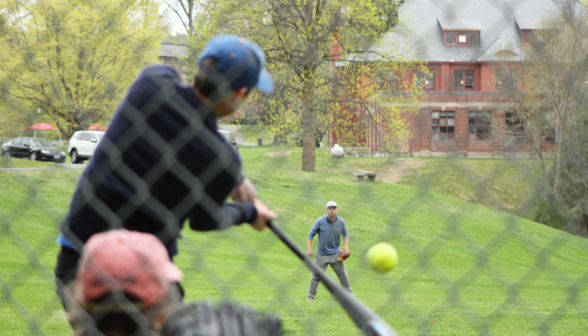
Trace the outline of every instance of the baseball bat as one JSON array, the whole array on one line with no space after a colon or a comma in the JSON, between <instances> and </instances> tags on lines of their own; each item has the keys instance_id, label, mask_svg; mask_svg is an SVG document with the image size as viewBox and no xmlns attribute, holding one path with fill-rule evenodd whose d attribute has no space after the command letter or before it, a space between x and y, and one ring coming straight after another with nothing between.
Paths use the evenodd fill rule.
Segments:
<instances>
[{"instance_id":1,"label":"baseball bat","mask_svg":"<svg viewBox=\"0 0 588 336\"><path fill-rule=\"evenodd\" d=\"M317 267L300 247L293 241L291 237L272 221L268 221L267 225L277 237L285 243L304 263L311 271L315 273L327 288L341 305L359 328L365 335L374 336L397 336L397 334L388 324L361 301L346 291Z\"/></svg>"}]
</instances>

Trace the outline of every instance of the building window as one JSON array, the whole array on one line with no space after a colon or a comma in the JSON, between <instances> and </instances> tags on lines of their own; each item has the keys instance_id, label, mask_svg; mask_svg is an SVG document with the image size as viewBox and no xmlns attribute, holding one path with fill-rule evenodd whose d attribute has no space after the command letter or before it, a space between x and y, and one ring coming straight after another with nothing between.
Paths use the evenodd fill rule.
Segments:
<instances>
[{"instance_id":1,"label":"building window","mask_svg":"<svg viewBox=\"0 0 588 336\"><path fill-rule=\"evenodd\" d=\"M417 87L421 87L421 85L424 90L435 90L435 72L434 70L430 70L426 73L422 71L417 70L416 72L415 70L415 83Z\"/></svg>"},{"instance_id":2,"label":"building window","mask_svg":"<svg viewBox=\"0 0 588 336\"><path fill-rule=\"evenodd\" d=\"M395 75L393 71L378 71L376 74L375 82L377 91L397 91L397 89L395 83Z\"/></svg>"},{"instance_id":3,"label":"building window","mask_svg":"<svg viewBox=\"0 0 588 336\"><path fill-rule=\"evenodd\" d=\"M473 90L474 88L474 70L454 70L454 89L457 90Z\"/></svg>"},{"instance_id":4,"label":"building window","mask_svg":"<svg viewBox=\"0 0 588 336\"><path fill-rule=\"evenodd\" d=\"M469 32L469 45L474 46L478 46L479 44L479 32Z\"/></svg>"},{"instance_id":5,"label":"building window","mask_svg":"<svg viewBox=\"0 0 588 336\"><path fill-rule=\"evenodd\" d=\"M469 31L471 32L463 31L444 31L445 45L448 46L479 46L480 38L480 31Z\"/></svg>"},{"instance_id":6,"label":"building window","mask_svg":"<svg viewBox=\"0 0 588 336\"><path fill-rule=\"evenodd\" d=\"M432 140L455 140L455 112L449 112L443 111L441 112L432 112Z\"/></svg>"},{"instance_id":7,"label":"building window","mask_svg":"<svg viewBox=\"0 0 588 336\"><path fill-rule=\"evenodd\" d=\"M522 33L522 43L525 44L529 43L527 44L534 45L535 43L535 35L533 30L523 30Z\"/></svg>"},{"instance_id":8,"label":"building window","mask_svg":"<svg viewBox=\"0 0 588 336\"><path fill-rule=\"evenodd\" d=\"M469 129L468 140L491 140L492 126L492 112L486 111L470 111L468 125Z\"/></svg>"},{"instance_id":9,"label":"building window","mask_svg":"<svg viewBox=\"0 0 588 336\"><path fill-rule=\"evenodd\" d=\"M495 72L495 82L496 90L516 90L516 74L514 69L496 69Z\"/></svg>"},{"instance_id":10,"label":"building window","mask_svg":"<svg viewBox=\"0 0 588 336\"><path fill-rule=\"evenodd\" d=\"M505 119L507 135L513 138L517 141L525 141L526 137L524 125L516 113L517 112L511 112L507 111L505 114Z\"/></svg>"},{"instance_id":11,"label":"building window","mask_svg":"<svg viewBox=\"0 0 588 336\"><path fill-rule=\"evenodd\" d=\"M448 46L454 46L455 44L455 32L445 32L445 45Z\"/></svg>"}]
</instances>

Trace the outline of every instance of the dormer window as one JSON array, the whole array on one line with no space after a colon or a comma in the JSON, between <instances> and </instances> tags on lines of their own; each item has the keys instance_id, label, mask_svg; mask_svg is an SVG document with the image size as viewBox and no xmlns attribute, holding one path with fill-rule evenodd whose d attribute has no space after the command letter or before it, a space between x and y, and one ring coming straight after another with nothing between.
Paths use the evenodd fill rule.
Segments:
<instances>
[{"instance_id":1,"label":"dormer window","mask_svg":"<svg viewBox=\"0 0 588 336\"><path fill-rule=\"evenodd\" d=\"M445 31L445 46L479 46L479 31L469 31L471 32L463 31Z\"/></svg>"},{"instance_id":2,"label":"dormer window","mask_svg":"<svg viewBox=\"0 0 588 336\"><path fill-rule=\"evenodd\" d=\"M482 29L482 25L478 19L469 17L438 17L438 21L444 33L444 46L480 46L480 32Z\"/></svg>"},{"instance_id":3,"label":"dormer window","mask_svg":"<svg viewBox=\"0 0 588 336\"><path fill-rule=\"evenodd\" d=\"M520 30L521 36L521 41L523 45L528 44L533 46L537 44L538 40L537 31L542 30L542 19L537 17L531 17L533 18L525 17L522 18L518 17L514 19Z\"/></svg>"},{"instance_id":4,"label":"dormer window","mask_svg":"<svg viewBox=\"0 0 588 336\"><path fill-rule=\"evenodd\" d=\"M445 45L455 45L456 40L455 35L457 33L453 32L445 32Z\"/></svg>"},{"instance_id":5,"label":"dormer window","mask_svg":"<svg viewBox=\"0 0 588 336\"><path fill-rule=\"evenodd\" d=\"M479 32L469 32L469 45L474 46L479 46Z\"/></svg>"},{"instance_id":6,"label":"dormer window","mask_svg":"<svg viewBox=\"0 0 588 336\"><path fill-rule=\"evenodd\" d=\"M535 34L533 30L523 30L522 33L522 42L523 46L525 44L535 45L536 41L535 38Z\"/></svg>"}]
</instances>

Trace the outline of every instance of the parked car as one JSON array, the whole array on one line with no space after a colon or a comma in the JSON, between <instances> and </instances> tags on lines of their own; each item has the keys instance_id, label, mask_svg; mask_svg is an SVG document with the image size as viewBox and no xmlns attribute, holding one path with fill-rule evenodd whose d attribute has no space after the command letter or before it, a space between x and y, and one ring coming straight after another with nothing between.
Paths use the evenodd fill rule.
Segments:
<instances>
[{"instance_id":1,"label":"parked car","mask_svg":"<svg viewBox=\"0 0 588 336\"><path fill-rule=\"evenodd\" d=\"M2 145L1 155L6 157L23 158L35 161L37 160L42 161L52 161L58 163L64 163L66 155L64 151L53 146L45 139L26 137L18 137Z\"/></svg>"},{"instance_id":2,"label":"parked car","mask_svg":"<svg viewBox=\"0 0 588 336\"><path fill-rule=\"evenodd\" d=\"M72 163L77 164L90 159L93 155L95 150L99 143L102 139L105 133L101 131L76 131L73 135L69 141L68 152L71 158Z\"/></svg>"},{"instance_id":3,"label":"parked car","mask_svg":"<svg viewBox=\"0 0 588 336\"><path fill-rule=\"evenodd\" d=\"M238 146L236 142L229 131L219 129L218 131L221 136L230 144L237 150L238 150Z\"/></svg>"}]
</instances>

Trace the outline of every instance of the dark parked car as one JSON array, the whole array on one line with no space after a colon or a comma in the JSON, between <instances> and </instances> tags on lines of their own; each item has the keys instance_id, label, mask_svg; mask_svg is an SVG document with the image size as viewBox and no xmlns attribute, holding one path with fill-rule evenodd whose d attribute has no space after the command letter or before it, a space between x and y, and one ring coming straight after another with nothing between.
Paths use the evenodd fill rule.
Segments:
<instances>
[{"instance_id":1,"label":"dark parked car","mask_svg":"<svg viewBox=\"0 0 588 336\"><path fill-rule=\"evenodd\" d=\"M36 138L22 137L18 137L2 145L1 155L16 158L27 158L34 161L36 160L43 161L53 161L57 163L63 163L66 157L65 152L51 145L47 140Z\"/></svg>"}]
</instances>

